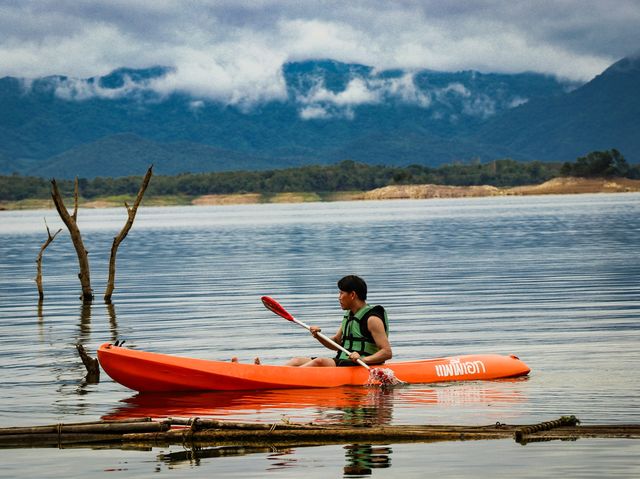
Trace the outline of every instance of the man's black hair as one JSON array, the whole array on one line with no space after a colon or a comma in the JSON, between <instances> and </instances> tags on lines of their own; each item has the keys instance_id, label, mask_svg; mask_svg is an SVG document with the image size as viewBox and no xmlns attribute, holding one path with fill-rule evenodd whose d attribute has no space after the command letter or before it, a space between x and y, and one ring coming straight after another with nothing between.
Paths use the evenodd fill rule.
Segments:
<instances>
[{"instance_id":1,"label":"man's black hair","mask_svg":"<svg viewBox=\"0 0 640 479\"><path fill-rule=\"evenodd\" d=\"M341 291L348 292L355 292L360 300L365 301L367 297L367 286L365 281L361 278L355 275L348 275L338 280L338 287Z\"/></svg>"}]
</instances>

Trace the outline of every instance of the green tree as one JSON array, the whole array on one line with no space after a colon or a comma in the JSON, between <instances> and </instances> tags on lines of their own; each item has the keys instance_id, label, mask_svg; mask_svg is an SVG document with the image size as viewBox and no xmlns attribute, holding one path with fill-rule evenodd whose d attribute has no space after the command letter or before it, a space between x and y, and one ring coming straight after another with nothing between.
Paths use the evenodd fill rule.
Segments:
<instances>
[{"instance_id":1,"label":"green tree","mask_svg":"<svg viewBox=\"0 0 640 479\"><path fill-rule=\"evenodd\" d=\"M563 164L560 171L562 175L566 176L587 177L625 177L629 176L631 170L629 165L622 154L616 149L591 152L585 156L577 158L576 163L571 163L567 162Z\"/></svg>"}]
</instances>

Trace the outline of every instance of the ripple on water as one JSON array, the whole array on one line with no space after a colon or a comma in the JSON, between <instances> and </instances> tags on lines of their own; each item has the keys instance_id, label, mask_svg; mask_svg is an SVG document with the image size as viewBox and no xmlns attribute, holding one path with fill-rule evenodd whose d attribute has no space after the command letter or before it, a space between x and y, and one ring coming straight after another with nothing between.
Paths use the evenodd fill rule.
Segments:
<instances>
[{"instance_id":1,"label":"ripple on water","mask_svg":"<svg viewBox=\"0 0 640 479\"><path fill-rule=\"evenodd\" d=\"M72 421L122 414L142 414L146 407L133 393L104 377L99 385L87 385L74 346L78 341L93 351L103 342L126 338L127 346L195 357L226 360L235 355L248 362L258 355L267 363L281 363L291 356L327 354L304 330L266 311L258 299L265 294L275 297L299 318L332 334L339 325L336 282L344 273L363 274L370 286L370 301L385 304L392 319L391 331L396 359L413 359L470 353L518 354L533 370L528 381L409 386L384 395L369 391L330 391L332 398L309 392L285 397L265 392L185 398L154 411L161 415L176 407L220 417L272 421L287 417L319 421L373 420L394 423L457 423L526 422L550 419L562 414L575 414L585 422L637 422L640 415L633 397L640 388L638 369L640 336L640 203L637 195L583 195L572 197L504 198L451 201L349 202L350 215L344 215L345 204L259 205L195 208L143 208L128 238L120 248L114 304L109 309L99 299L105 285L109 246L124 219L120 210L82 211L82 226L90 253L93 284L98 298L90 309L80 307L76 258L65 232L47 249L44 264L45 301L39 309L34 283L34 261L43 240L43 213L52 229L61 227L54 212L0 212L0 318L4 328L0 341L0 378L3 388L0 422L6 425Z\"/></svg>"}]
</instances>

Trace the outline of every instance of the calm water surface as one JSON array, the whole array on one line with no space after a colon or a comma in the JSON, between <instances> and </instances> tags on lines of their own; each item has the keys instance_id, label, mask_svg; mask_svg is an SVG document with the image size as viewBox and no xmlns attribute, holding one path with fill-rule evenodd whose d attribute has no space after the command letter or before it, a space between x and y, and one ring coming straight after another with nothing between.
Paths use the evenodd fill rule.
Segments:
<instances>
[{"instance_id":1,"label":"calm water surface","mask_svg":"<svg viewBox=\"0 0 640 479\"><path fill-rule=\"evenodd\" d=\"M108 308L98 299L87 309L80 304L76 256L65 229L46 251L44 263L45 302L38 308L34 261L46 236L45 219L53 231L63 226L55 211L0 212L0 379L2 386L0 426L34 425L118 417L194 415L226 419L271 422L284 419L327 423L446 424L532 423L574 413L583 423L639 423L640 413L640 194L510 198L203 207L142 208L126 241L120 246L114 306ZM392 322L392 342L396 360L482 352L516 354L533 369L527 380L420 385L387 391L353 388L312 391L274 391L161 396L137 395L103 376L99 384L86 384L75 343L94 351L103 342L124 338L128 347L212 359L251 361L257 356L267 363L282 363L292 355L324 353L306 331L266 311L258 298L265 293L276 298L299 318L332 333L339 326L336 280L350 272L364 276L370 287L369 301L386 305ZM180 447L148 451L28 449L0 451L4 477L78 477L91 473L121 473L127 477L145 477L155 472L173 476L271 477L421 477L429 473L458 477L535 477L553 475L576 477L636 477L640 472L640 443L620 440L580 440L574 443L536 443L523 447L509 441L428 444L346 445L273 451L220 448L189 455ZM93 285L99 299L105 288L110 243L127 219L123 208L79 211L79 222L90 256Z\"/></svg>"}]
</instances>

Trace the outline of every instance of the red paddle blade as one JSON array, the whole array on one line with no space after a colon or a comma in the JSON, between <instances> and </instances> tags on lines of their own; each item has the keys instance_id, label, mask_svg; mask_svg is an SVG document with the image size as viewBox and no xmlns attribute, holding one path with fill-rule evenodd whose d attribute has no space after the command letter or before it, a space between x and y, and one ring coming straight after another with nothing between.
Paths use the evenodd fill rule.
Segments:
<instances>
[{"instance_id":1,"label":"red paddle blade","mask_svg":"<svg viewBox=\"0 0 640 479\"><path fill-rule=\"evenodd\" d=\"M294 317L282 306L278 302L272 298L264 295L261 299L264 306L276 314L290 321L294 321Z\"/></svg>"}]
</instances>

